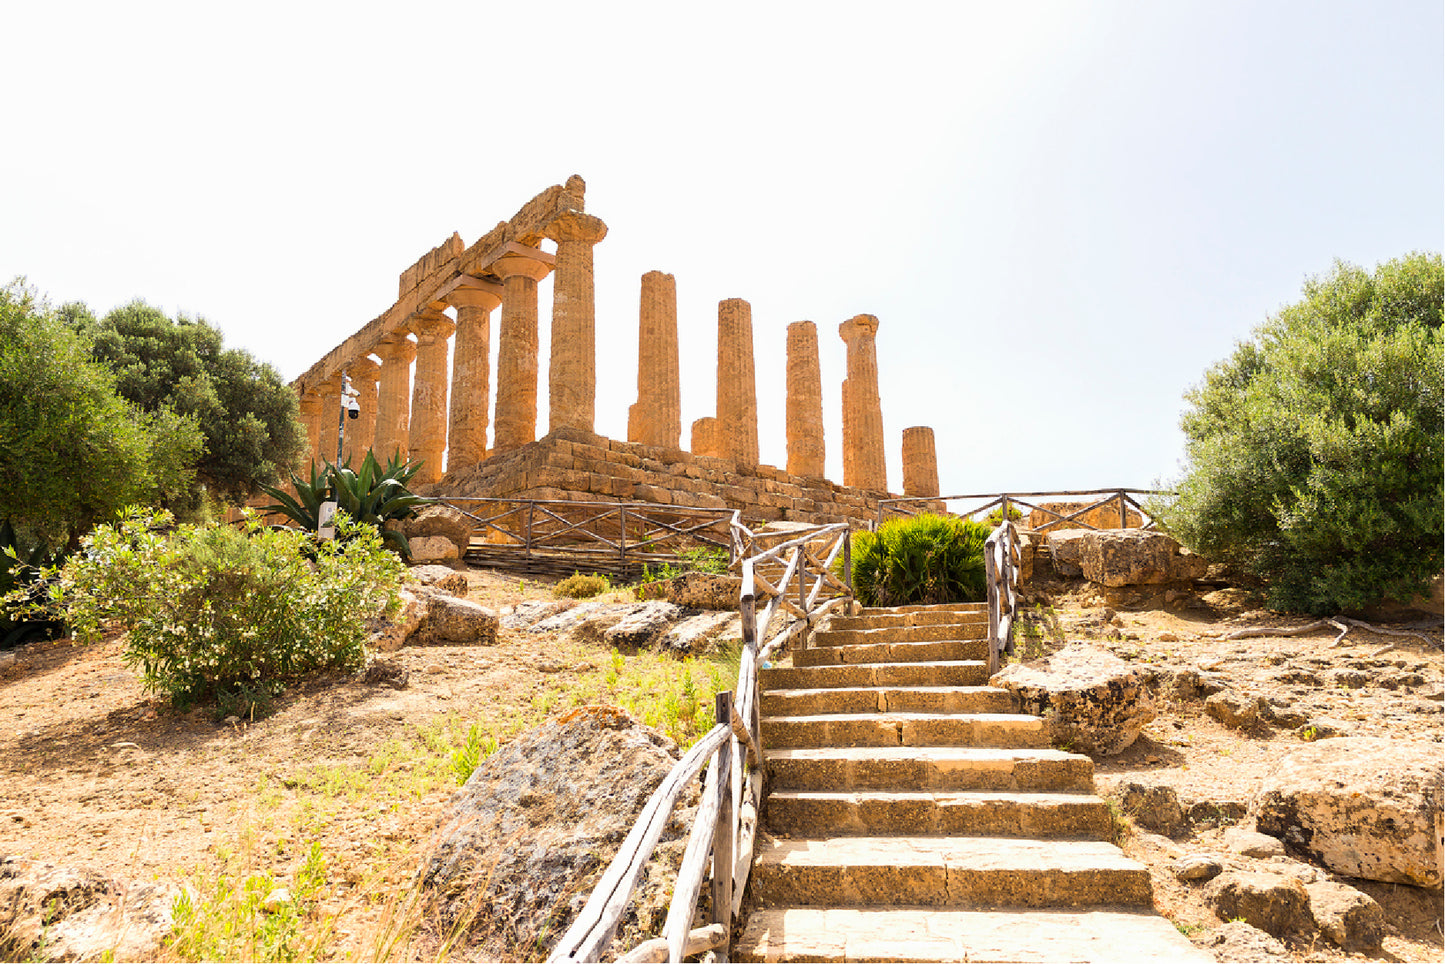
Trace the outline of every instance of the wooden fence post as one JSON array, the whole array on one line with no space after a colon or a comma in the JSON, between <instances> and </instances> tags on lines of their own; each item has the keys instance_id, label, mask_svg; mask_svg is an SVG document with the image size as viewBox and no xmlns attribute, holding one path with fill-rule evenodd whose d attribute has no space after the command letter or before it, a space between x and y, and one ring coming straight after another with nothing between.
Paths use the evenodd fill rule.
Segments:
<instances>
[{"instance_id":1,"label":"wooden fence post","mask_svg":"<svg viewBox=\"0 0 1445 964\"><path fill-rule=\"evenodd\" d=\"M620 534L619 541L620 565L620 573L623 579L626 579L627 525L626 505L619 507Z\"/></svg>"},{"instance_id":2,"label":"wooden fence post","mask_svg":"<svg viewBox=\"0 0 1445 964\"><path fill-rule=\"evenodd\" d=\"M733 737L723 742L714 758L713 765L718 767L717 787L721 801L713 841L712 882L712 923L722 923L726 935L731 935L733 894L732 889L735 860L734 826L737 816L733 808L733 795L731 791ZM720 723L731 720L733 711L733 694L729 692L716 693L715 704L716 719Z\"/></svg>"},{"instance_id":3,"label":"wooden fence post","mask_svg":"<svg viewBox=\"0 0 1445 964\"><path fill-rule=\"evenodd\" d=\"M533 529L536 506L535 502L529 501L525 536L526 554L527 558L530 562L532 556L533 544Z\"/></svg>"},{"instance_id":4,"label":"wooden fence post","mask_svg":"<svg viewBox=\"0 0 1445 964\"><path fill-rule=\"evenodd\" d=\"M1124 492L1122 489L1118 491L1117 496L1119 503L1119 527L1122 529L1128 528L1127 505Z\"/></svg>"},{"instance_id":5,"label":"wooden fence post","mask_svg":"<svg viewBox=\"0 0 1445 964\"><path fill-rule=\"evenodd\" d=\"M844 575L844 580L850 596L854 593L851 559L851 528L844 533L843 561Z\"/></svg>"}]
</instances>

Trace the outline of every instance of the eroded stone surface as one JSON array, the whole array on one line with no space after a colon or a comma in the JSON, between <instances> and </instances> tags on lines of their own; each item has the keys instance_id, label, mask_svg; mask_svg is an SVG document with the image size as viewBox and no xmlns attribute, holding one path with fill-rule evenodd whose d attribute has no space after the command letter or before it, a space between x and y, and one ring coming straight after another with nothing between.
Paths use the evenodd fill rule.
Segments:
<instances>
[{"instance_id":1,"label":"eroded stone surface","mask_svg":"<svg viewBox=\"0 0 1445 964\"><path fill-rule=\"evenodd\" d=\"M1445 801L1445 766L1438 743L1359 737L1344 737L1320 741L1295 751L1282 761L1267 788L1252 804L1259 830L1282 839L1287 847L1345 876L1439 888L1442 881L1442 805Z\"/></svg>"},{"instance_id":2,"label":"eroded stone surface","mask_svg":"<svg viewBox=\"0 0 1445 964\"><path fill-rule=\"evenodd\" d=\"M87 961L108 959L120 961L157 960L172 925L171 908L179 890L165 883L121 882L91 870L62 867L12 856L0 858L0 947L10 960Z\"/></svg>"},{"instance_id":3,"label":"eroded stone surface","mask_svg":"<svg viewBox=\"0 0 1445 964\"><path fill-rule=\"evenodd\" d=\"M1228 921L1237 918L1276 937L1305 937L1315 929L1308 894L1299 879L1273 874L1229 870L1213 879L1207 886L1205 898L1221 919Z\"/></svg>"},{"instance_id":4,"label":"eroded stone surface","mask_svg":"<svg viewBox=\"0 0 1445 964\"><path fill-rule=\"evenodd\" d=\"M638 401L629 409L628 441L671 449L679 448L681 428L680 379L675 278L671 275L656 270L642 276L639 319Z\"/></svg>"},{"instance_id":5,"label":"eroded stone surface","mask_svg":"<svg viewBox=\"0 0 1445 964\"><path fill-rule=\"evenodd\" d=\"M1143 727L1156 716L1153 700L1147 691L1148 675L1099 647L1074 643L1044 659L1033 663L1008 665L991 679L989 684L1009 689L1018 698L1020 712L1037 714L1047 721L1055 745L1068 745L1077 752L1106 756L1118 754L1134 743Z\"/></svg>"},{"instance_id":6,"label":"eroded stone surface","mask_svg":"<svg viewBox=\"0 0 1445 964\"><path fill-rule=\"evenodd\" d=\"M789 324L787 331L787 383L786 416L788 461L787 469L790 474L803 477L820 477L824 475L825 451L821 383L816 325L809 320Z\"/></svg>"},{"instance_id":7,"label":"eroded stone surface","mask_svg":"<svg viewBox=\"0 0 1445 964\"><path fill-rule=\"evenodd\" d=\"M878 386L878 370L875 337L879 325L876 315L856 315L839 326L839 335L847 346L847 377L842 386L843 408L843 444L844 484L872 491L887 491L883 424Z\"/></svg>"}]
</instances>

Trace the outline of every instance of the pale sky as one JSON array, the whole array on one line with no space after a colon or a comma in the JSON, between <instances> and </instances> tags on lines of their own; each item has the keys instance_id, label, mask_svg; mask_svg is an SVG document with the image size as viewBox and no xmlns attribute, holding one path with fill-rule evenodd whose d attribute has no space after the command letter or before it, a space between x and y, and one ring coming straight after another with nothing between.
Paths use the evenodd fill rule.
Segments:
<instances>
[{"instance_id":1,"label":"pale sky","mask_svg":"<svg viewBox=\"0 0 1445 964\"><path fill-rule=\"evenodd\" d=\"M68 3L51 0L0 8L0 94L8 135L0 159L0 277L23 275L55 303L82 299L100 314L134 298L204 318L290 379L394 301L400 272L456 230L468 245L544 188L579 173L587 180L587 209L610 226L597 250L598 432L625 439L628 404L635 402L639 277L654 268L677 276L685 448L691 421L715 413L716 302L736 296L752 302L763 462L784 466L785 327L804 318L819 325L830 478L841 482L841 321L860 312L879 316L878 357L891 490L901 491L901 430L917 424L935 427L944 494L1146 485L1178 474L1182 393L1335 258L1365 265L1445 245L1445 19L1440 2L1043 2L682 4L594 3L339 4ZM551 282L543 282L541 338L545 373Z\"/></svg>"}]
</instances>

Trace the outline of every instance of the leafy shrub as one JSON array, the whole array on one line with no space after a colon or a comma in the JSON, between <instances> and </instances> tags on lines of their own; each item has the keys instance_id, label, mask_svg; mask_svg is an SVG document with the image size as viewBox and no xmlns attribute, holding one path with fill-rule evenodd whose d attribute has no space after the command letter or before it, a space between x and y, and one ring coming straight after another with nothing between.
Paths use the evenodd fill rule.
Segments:
<instances>
[{"instance_id":1,"label":"leafy shrub","mask_svg":"<svg viewBox=\"0 0 1445 964\"><path fill-rule=\"evenodd\" d=\"M575 572L572 576L566 578L557 583L553 588L553 594L559 597L578 599L588 599L607 591L611 588L610 581L607 577L596 573L589 575L584 575Z\"/></svg>"},{"instance_id":2,"label":"leafy shrub","mask_svg":"<svg viewBox=\"0 0 1445 964\"><path fill-rule=\"evenodd\" d=\"M1272 317L1186 396L1191 406L1182 419L1188 461L1175 506L1164 511L1164 524L1191 550L1263 581L1269 607L1325 614L1365 607L1384 596L1407 601L1441 571L1443 541L1442 400L1445 378L1442 374L1442 262L1440 254L1417 254L1379 266L1373 274L1338 262L1330 275L1306 282L1303 300Z\"/></svg>"},{"instance_id":3,"label":"leafy shrub","mask_svg":"<svg viewBox=\"0 0 1445 964\"><path fill-rule=\"evenodd\" d=\"M985 519L986 524L991 528L995 528L1001 524L1003 520L1003 508L1001 505L989 513ZM1014 504L1009 504L1008 520L1016 522L1022 518L1023 514Z\"/></svg>"},{"instance_id":4,"label":"leafy shrub","mask_svg":"<svg viewBox=\"0 0 1445 964\"><path fill-rule=\"evenodd\" d=\"M44 600L46 582L43 571L48 567L52 568L63 562L63 553L52 554L47 544L42 542L26 548L8 518L0 526L0 578L0 601L13 595L21 607L31 611L29 615L9 615L0 609L0 649L7 649L35 639L52 639L64 634L64 622L35 604Z\"/></svg>"},{"instance_id":5,"label":"leafy shrub","mask_svg":"<svg viewBox=\"0 0 1445 964\"><path fill-rule=\"evenodd\" d=\"M987 524L957 517L922 514L886 521L874 532L855 532L852 545L853 583L855 594L866 606L891 606L979 601L986 598L984 545L992 529Z\"/></svg>"},{"instance_id":6,"label":"leafy shrub","mask_svg":"<svg viewBox=\"0 0 1445 964\"><path fill-rule=\"evenodd\" d=\"M266 528L249 513L244 531L224 526L166 528L170 514L129 511L117 526L101 526L85 542L84 552L68 561L50 590L54 603L64 606L77 640L95 641L107 623L117 623L129 633L123 659L140 670L147 689L167 694L178 707L210 702L224 713L261 712L287 683L324 669L356 670L364 663L365 623L383 607L395 607L404 565L385 548L376 529L338 515L338 530L346 539L320 541L306 533Z\"/></svg>"},{"instance_id":7,"label":"leafy shrub","mask_svg":"<svg viewBox=\"0 0 1445 964\"><path fill-rule=\"evenodd\" d=\"M383 468L368 449L359 471L352 471L349 460L340 468L325 460L319 474L313 462L309 481L291 475L291 483L296 492L294 497L283 489L267 486L260 487L278 502L263 508L263 512L283 514L304 529L313 532L317 530L320 504L328 500L331 485L336 484L338 507L355 521L380 528L387 522L414 517L417 507L430 504L435 500L412 494L406 486L421 466L420 462L404 462L394 455ZM383 538L405 555L410 556L409 544L402 533L393 529L383 529Z\"/></svg>"}]
</instances>

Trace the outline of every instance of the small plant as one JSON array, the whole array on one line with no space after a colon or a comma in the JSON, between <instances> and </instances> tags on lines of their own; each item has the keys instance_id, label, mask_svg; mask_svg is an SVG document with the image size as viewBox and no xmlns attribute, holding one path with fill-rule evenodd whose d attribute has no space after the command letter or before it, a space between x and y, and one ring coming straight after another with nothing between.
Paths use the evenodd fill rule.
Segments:
<instances>
[{"instance_id":1,"label":"small plant","mask_svg":"<svg viewBox=\"0 0 1445 964\"><path fill-rule=\"evenodd\" d=\"M989 513L984 520L990 529L996 528L1003 522L1003 507L1000 506ZM1022 519L1023 514L1015 505L1009 504L1008 517L1010 521L1016 522Z\"/></svg>"},{"instance_id":2,"label":"small plant","mask_svg":"<svg viewBox=\"0 0 1445 964\"><path fill-rule=\"evenodd\" d=\"M582 599L592 598L611 589L610 580L606 576L595 573L588 575L583 575L575 571L573 575L557 583L553 588L554 595L565 598Z\"/></svg>"},{"instance_id":3,"label":"small plant","mask_svg":"<svg viewBox=\"0 0 1445 964\"><path fill-rule=\"evenodd\" d=\"M728 554L726 550L720 548L703 546L681 551L676 553L682 561L684 570L701 572L706 574L723 575L728 572Z\"/></svg>"},{"instance_id":4,"label":"small plant","mask_svg":"<svg viewBox=\"0 0 1445 964\"><path fill-rule=\"evenodd\" d=\"M464 743L450 753L451 765L458 785L465 784L480 763L499 748L497 741L485 732L479 723L474 723L469 727Z\"/></svg>"},{"instance_id":5,"label":"small plant","mask_svg":"<svg viewBox=\"0 0 1445 964\"><path fill-rule=\"evenodd\" d=\"M410 555L409 543L401 532L384 527L386 522L413 518L417 508L436 501L410 493L407 484L421 467L421 462L402 461L394 455L383 469L369 449L358 472L352 470L349 461L339 468L326 460L319 474L313 462L308 481L291 474L291 483L296 493L294 497L283 489L266 486L260 487L278 503L264 507L261 512L283 514L303 529L313 532L318 528L318 514L322 503L327 501L334 485L339 509L356 521L377 527L383 531L383 538L406 556Z\"/></svg>"},{"instance_id":6,"label":"small plant","mask_svg":"<svg viewBox=\"0 0 1445 964\"><path fill-rule=\"evenodd\" d=\"M222 715L260 716L287 683L322 669L357 670L364 660L365 621L396 604L403 564L384 549L378 531L338 515L338 542L319 541L307 533L266 528L254 514L248 514L243 532L228 526L171 526L170 513L129 510L117 526L100 526L83 542L83 550L50 575L47 604L54 615L64 614L79 642L98 641L106 625L117 624L128 633L123 660L140 670L146 688L166 694L178 707L209 703Z\"/></svg>"},{"instance_id":7,"label":"small plant","mask_svg":"<svg viewBox=\"0 0 1445 964\"><path fill-rule=\"evenodd\" d=\"M1313 726L1306 726L1300 733L1300 739L1305 742L1314 742L1318 736L1318 730Z\"/></svg>"},{"instance_id":8,"label":"small plant","mask_svg":"<svg viewBox=\"0 0 1445 964\"><path fill-rule=\"evenodd\" d=\"M1110 819L1112 843L1120 847L1134 832L1134 826L1132 818L1126 814L1117 800L1109 799L1107 803Z\"/></svg>"},{"instance_id":9,"label":"small plant","mask_svg":"<svg viewBox=\"0 0 1445 964\"><path fill-rule=\"evenodd\" d=\"M853 588L864 606L890 606L980 601L986 597L984 547L991 530L985 524L957 517L923 514L884 522L875 532L860 532L853 534ZM841 561L836 566L841 574Z\"/></svg>"},{"instance_id":10,"label":"small plant","mask_svg":"<svg viewBox=\"0 0 1445 964\"><path fill-rule=\"evenodd\" d=\"M1175 927L1183 936L1190 937L1206 930L1205 925L1176 922Z\"/></svg>"}]
</instances>

